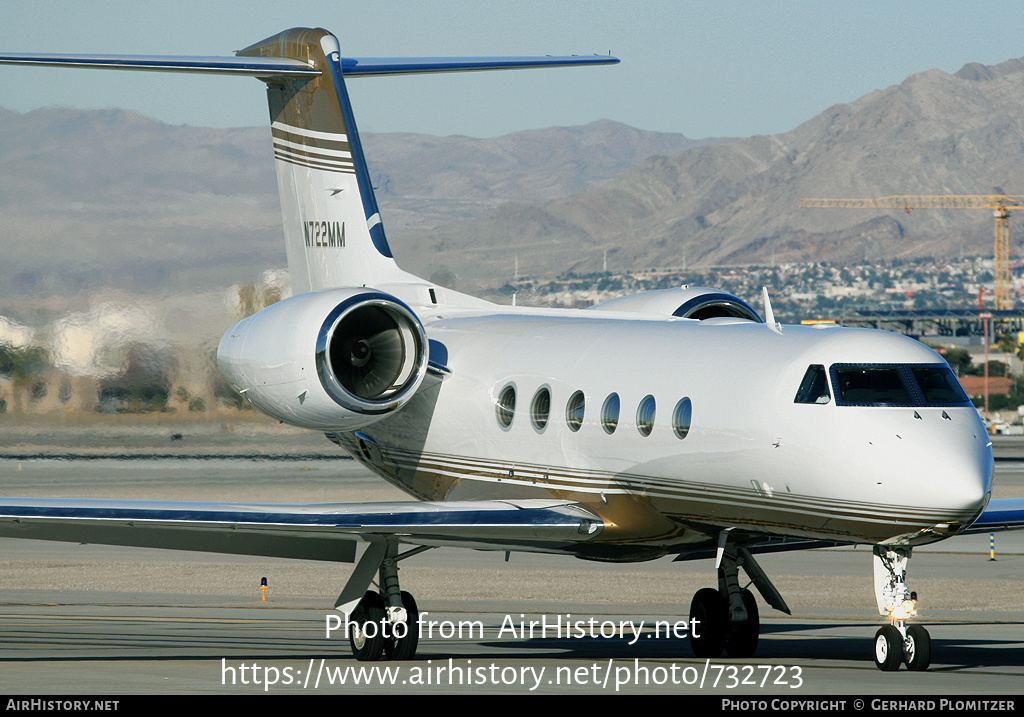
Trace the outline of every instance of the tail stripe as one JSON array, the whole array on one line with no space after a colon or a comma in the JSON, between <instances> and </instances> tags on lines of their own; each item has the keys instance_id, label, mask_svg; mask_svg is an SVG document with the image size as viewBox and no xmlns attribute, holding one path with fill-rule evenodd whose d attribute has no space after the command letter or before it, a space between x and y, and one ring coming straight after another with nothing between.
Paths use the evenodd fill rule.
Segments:
<instances>
[{"instance_id":1,"label":"tail stripe","mask_svg":"<svg viewBox=\"0 0 1024 717\"><path fill-rule=\"evenodd\" d=\"M308 153L309 146L274 137L274 146L285 151L289 149L299 150L300 155ZM318 146L316 153L323 156L333 156L351 159L352 155L350 151L319 148Z\"/></svg>"},{"instance_id":2,"label":"tail stripe","mask_svg":"<svg viewBox=\"0 0 1024 717\"><path fill-rule=\"evenodd\" d=\"M324 136L315 138L291 128L279 127L275 126L271 133L276 143L285 142L292 146L327 153L342 151L351 157L352 146L345 134L339 134L315 133Z\"/></svg>"},{"instance_id":3,"label":"tail stripe","mask_svg":"<svg viewBox=\"0 0 1024 717\"><path fill-rule=\"evenodd\" d=\"M350 163L347 164L343 163L332 164L321 161L315 161L290 155L275 150L275 158L286 163L294 165L301 166L311 169L316 169L338 173L351 174L355 173L354 166Z\"/></svg>"},{"instance_id":4,"label":"tail stripe","mask_svg":"<svg viewBox=\"0 0 1024 717\"><path fill-rule=\"evenodd\" d=\"M317 131L293 126L276 120L272 125L273 144L276 158L287 163L304 167L340 173L352 174L356 172L351 145L346 134Z\"/></svg>"},{"instance_id":5,"label":"tail stripe","mask_svg":"<svg viewBox=\"0 0 1024 717\"><path fill-rule=\"evenodd\" d=\"M331 141L344 142L348 142L348 138L346 134L342 133L331 133L318 131L292 126L279 121L272 122L272 129L280 132L299 135L313 139L321 139Z\"/></svg>"},{"instance_id":6,"label":"tail stripe","mask_svg":"<svg viewBox=\"0 0 1024 717\"><path fill-rule=\"evenodd\" d=\"M302 153L290 152L286 150L277 150L275 153L275 158L291 160L298 164L305 164L327 168L335 168L344 171L354 171L354 165L350 162L312 155Z\"/></svg>"}]
</instances>

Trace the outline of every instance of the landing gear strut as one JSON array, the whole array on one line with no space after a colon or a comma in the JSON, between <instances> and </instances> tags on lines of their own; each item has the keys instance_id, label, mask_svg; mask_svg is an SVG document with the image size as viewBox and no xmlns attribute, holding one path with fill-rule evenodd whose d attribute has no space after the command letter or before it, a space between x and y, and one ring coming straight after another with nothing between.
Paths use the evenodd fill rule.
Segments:
<instances>
[{"instance_id":1,"label":"landing gear strut","mask_svg":"<svg viewBox=\"0 0 1024 717\"><path fill-rule=\"evenodd\" d=\"M884 626L876 632L874 644L874 657L876 666L883 671L896 671L905 662L910 671L924 671L929 667L931 658L931 642L929 633L921 625L907 625L908 618L916 617L917 594L908 589L906 583L906 570L911 554L912 548L877 545L873 547L874 579L876 601L880 614L889 617L891 623Z\"/></svg>"},{"instance_id":2,"label":"landing gear strut","mask_svg":"<svg viewBox=\"0 0 1024 717\"><path fill-rule=\"evenodd\" d=\"M426 547L415 548L399 555L396 542L371 544L364 553L335 604L335 608L346 614L349 625L348 634L353 655L360 661L377 661L383 655L392 660L409 660L414 657L419 641L419 609L413 596L399 587L397 561L430 549ZM375 573L379 574L378 590L367 590Z\"/></svg>"},{"instance_id":3,"label":"landing gear strut","mask_svg":"<svg viewBox=\"0 0 1024 717\"><path fill-rule=\"evenodd\" d=\"M691 647L697 657L718 658L724 651L732 658L750 658L756 652L759 636L759 611L752 592L746 587L740 586L738 568L742 567L762 596L773 607L790 615L790 609L747 549L742 546L727 546L728 530L720 535L717 561L718 589L703 588L694 595L690 610L691 620L695 620L690 633Z\"/></svg>"}]
</instances>

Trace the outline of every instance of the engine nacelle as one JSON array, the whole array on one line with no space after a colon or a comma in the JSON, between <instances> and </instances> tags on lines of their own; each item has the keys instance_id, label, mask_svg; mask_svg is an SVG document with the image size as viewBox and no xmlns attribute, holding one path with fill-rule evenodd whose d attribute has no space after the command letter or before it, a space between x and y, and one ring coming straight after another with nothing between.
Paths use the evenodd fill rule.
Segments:
<instances>
[{"instance_id":1,"label":"engine nacelle","mask_svg":"<svg viewBox=\"0 0 1024 717\"><path fill-rule=\"evenodd\" d=\"M303 294L275 304L235 324L222 338L218 350L218 365L225 378L257 409L288 424L321 430L352 430L372 423L405 404L420 386L427 368L428 344L422 325L412 310L394 296L364 288L343 288Z\"/></svg>"},{"instance_id":2,"label":"engine nacelle","mask_svg":"<svg viewBox=\"0 0 1024 717\"><path fill-rule=\"evenodd\" d=\"M740 298L726 292L695 286L684 286L679 288L646 292L613 299L590 307L591 309L628 312L661 316L674 316L702 320L714 318L730 318L743 319L763 324L761 317L754 308Z\"/></svg>"}]
</instances>

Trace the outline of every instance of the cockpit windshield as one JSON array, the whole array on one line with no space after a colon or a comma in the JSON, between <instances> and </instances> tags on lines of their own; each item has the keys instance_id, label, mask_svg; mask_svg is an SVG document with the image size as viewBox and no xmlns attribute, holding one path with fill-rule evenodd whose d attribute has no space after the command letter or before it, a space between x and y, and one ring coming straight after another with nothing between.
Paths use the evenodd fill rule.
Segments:
<instances>
[{"instance_id":1,"label":"cockpit windshield","mask_svg":"<svg viewBox=\"0 0 1024 717\"><path fill-rule=\"evenodd\" d=\"M853 406L927 406L948 407L973 405L947 364L833 364L830 369L837 405Z\"/></svg>"},{"instance_id":2,"label":"cockpit windshield","mask_svg":"<svg viewBox=\"0 0 1024 717\"><path fill-rule=\"evenodd\" d=\"M948 364L833 364L827 372L823 364L812 364L806 370L794 400L797 404L829 404L834 394L837 405L852 406L960 407L973 406Z\"/></svg>"},{"instance_id":3,"label":"cockpit windshield","mask_svg":"<svg viewBox=\"0 0 1024 717\"><path fill-rule=\"evenodd\" d=\"M946 405L962 403L969 400L960 383L953 374L949 366L911 366L911 371L919 386L926 402L930 405Z\"/></svg>"},{"instance_id":4,"label":"cockpit windshield","mask_svg":"<svg viewBox=\"0 0 1024 717\"><path fill-rule=\"evenodd\" d=\"M832 372L839 403L843 405L885 405L908 406L914 404L898 366L832 366Z\"/></svg>"}]
</instances>

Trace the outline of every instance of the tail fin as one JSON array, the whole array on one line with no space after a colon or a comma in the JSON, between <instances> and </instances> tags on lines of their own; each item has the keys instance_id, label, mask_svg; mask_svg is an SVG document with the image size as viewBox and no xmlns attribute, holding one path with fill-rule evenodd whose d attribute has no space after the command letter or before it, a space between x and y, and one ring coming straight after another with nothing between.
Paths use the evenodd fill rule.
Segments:
<instances>
[{"instance_id":1,"label":"tail fin","mask_svg":"<svg viewBox=\"0 0 1024 717\"><path fill-rule=\"evenodd\" d=\"M324 29L293 28L237 52L235 57L185 57L179 56L0 53L0 64L253 76L267 83L274 146L288 260L294 294L342 286L379 286L419 280L397 268L384 232L342 75L364 76L613 64L619 60L611 56L434 58L341 58L338 40Z\"/></svg>"},{"instance_id":2,"label":"tail fin","mask_svg":"<svg viewBox=\"0 0 1024 717\"><path fill-rule=\"evenodd\" d=\"M387 242L343 78L338 40L324 29L293 28L237 52L237 56L294 58L304 61L321 73L313 78L266 77L274 150L289 267L294 294L340 286L377 285L399 281L406 275L398 269Z\"/></svg>"}]
</instances>

